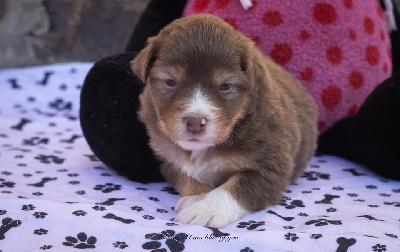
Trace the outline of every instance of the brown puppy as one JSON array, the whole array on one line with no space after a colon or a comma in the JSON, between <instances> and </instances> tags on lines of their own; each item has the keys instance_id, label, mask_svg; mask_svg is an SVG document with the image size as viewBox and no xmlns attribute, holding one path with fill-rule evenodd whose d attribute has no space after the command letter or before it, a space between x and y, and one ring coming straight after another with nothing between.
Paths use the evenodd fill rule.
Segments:
<instances>
[{"instance_id":1,"label":"brown puppy","mask_svg":"<svg viewBox=\"0 0 400 252\"><path fill-rule=\"evenodd\" d=\"M211 15L201 14L176 20L162 30L158 36L150 38L147 45L132 62L132 70L146 85L140 98L141 104L139 116L146 126L150 137L150 146L163 161L162 172L166 179L175 187L182 197L174 207L178 213L175 220L185 223L205 225L212 227L221 227L240 218L247 213L263 209L280 201L282 192L289 183L294 180L305 167L316 147L317 131L317 116L316 107L311 97L293 77L269 58L263 55L252 42L222 20Z\"/></svg>"}]
</instances>

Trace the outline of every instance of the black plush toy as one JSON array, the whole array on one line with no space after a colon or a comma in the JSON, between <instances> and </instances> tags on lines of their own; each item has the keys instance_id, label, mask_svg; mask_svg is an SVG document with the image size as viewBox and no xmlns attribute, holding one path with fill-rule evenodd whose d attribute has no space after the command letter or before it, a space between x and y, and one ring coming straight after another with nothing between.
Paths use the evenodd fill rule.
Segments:
<instances>
[{"instance_id":1,"label":"black plush toy","mask_svg":"<svg viewBox=\"0 0 400 252\"><path fill-rule=\"evenodd\" d=\"M86 77L81 94L81 104L80 117L82 129L88 143L95 155L107 165L133 180L146 183L159 181L163 180L158 168L160 163L156 158L148 145L148 138L144 125L137 119L137 111L139 104L138 98L144 84L134 76L130 68L130 62L136 55L135 51L140 51L145 45L147 38L155 35L165 26L175 19L180 17L187 0L178 0L172 4L164 0L152 0L146 9L132 35L125 53L108 57L100 60L95 64ZM343 119L337 123L330 129L320 136L319 149L322 153L337 155L363 164L380 174L395 179L400 179L400 113L400 73L394 75L376 88L370 95L354 116ZM400 31L391 32L393 63L393 73L400 71ZM397 27L400 27L399 13L395 11Z\"/></svg>"},{"instance_id":2,"label":"black plush toy","mask_svg":"<svg viewBox=\"0 0 400 252\"><path fill-rule=\"evenodd\" d=\"M157 35L160 30L175 19L180 18L187 0L177 0L172 5L169 1L161 0L153 0L149 4L140 19L138 24L134 30L125 53L111 56L98 61L92 68L85 79L81 94L80 115L81 126L85 137L94 154L105 164L131 179L144 183L162 181L164 180L159 171L159 164L148 144L148 137L144 125L137 119L137 112L139 104L139 96L144 85L140 79L136 78L130 68L130 62L140 50L144 47L148 37Z\"/></svg>"}]
</instances>

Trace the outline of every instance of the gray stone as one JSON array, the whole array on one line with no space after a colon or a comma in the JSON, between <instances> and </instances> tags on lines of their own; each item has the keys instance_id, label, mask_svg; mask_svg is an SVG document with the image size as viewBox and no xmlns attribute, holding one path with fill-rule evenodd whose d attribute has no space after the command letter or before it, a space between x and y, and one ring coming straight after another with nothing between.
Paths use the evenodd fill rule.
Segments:
<instances>
[{"instance_id":1,"label":"gray stone","mask_svg":"<svg viewBox=\"0 0 400 252\"><path fill-rule=\"evenodd\" d=\"M150 0L0 0L0 68L14 67L70 61L95 61L115 53L123 52L130 35L140 16Z\"/></svg>"}]
</instances>

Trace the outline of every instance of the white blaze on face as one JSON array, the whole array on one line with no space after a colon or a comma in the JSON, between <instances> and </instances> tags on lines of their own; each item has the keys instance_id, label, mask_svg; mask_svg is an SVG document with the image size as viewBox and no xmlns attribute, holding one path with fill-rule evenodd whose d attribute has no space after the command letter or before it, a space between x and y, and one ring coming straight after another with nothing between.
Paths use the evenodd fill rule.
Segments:
<instances>
[{"instance_id":1,"label":"white blaze on face","mask_svg":"<svg viewBox=\"0 0 400 252\"><path fill-rule=\"evenodd\" d=\"M179 146L186 150L202 150L206 148L214 145L214 137L216 133L216 129L215 120L218 116L219 108L212 103L209 98L200 88L196 88L184 106L180 122L178 124L179 140L176 141ZM199 135L192 135L187 132L184 117L204 117L206 121L205 132Z\"/></svg>"}]
</instances>

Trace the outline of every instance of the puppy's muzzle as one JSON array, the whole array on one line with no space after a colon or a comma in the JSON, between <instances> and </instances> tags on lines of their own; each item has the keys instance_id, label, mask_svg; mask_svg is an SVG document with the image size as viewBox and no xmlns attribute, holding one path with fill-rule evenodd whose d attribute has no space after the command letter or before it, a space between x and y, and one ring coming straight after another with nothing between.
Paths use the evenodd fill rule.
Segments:
<instances>
[{"instance_id":1,"label":"puppy's muzzle","mask_svg":"<svg viewBox=\"0 0 400 252\"><path fill-rule=\"evenodd\" d=\"M200 134L204 132L205 130L207 121L205 117L193 117L189 116L184 118L185 123L186 127L186 130L192 134Z\"/></svg>"}]
</instances>

